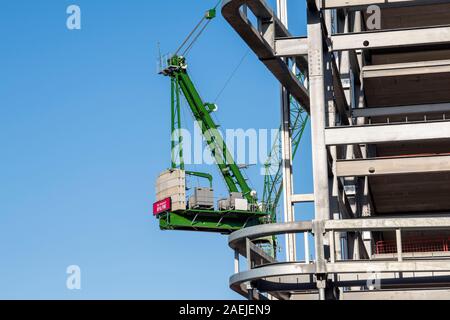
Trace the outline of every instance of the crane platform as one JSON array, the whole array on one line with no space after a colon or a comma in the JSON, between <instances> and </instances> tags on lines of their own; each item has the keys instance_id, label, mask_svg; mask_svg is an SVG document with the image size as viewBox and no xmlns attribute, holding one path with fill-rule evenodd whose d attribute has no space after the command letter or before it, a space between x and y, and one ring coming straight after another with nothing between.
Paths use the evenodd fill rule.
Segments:
<instances>
[{"instance_id":1,"label":"crane platform","mask_svg":"<svg viewBox=\"0 0 450 320\"><path fill-rule=\"evenodd\" d=\"M159 215L160 230L196 231L212 232L214 233L229 234L240 229L261 224L261 220L269 216L269 213L261 212L255 212L236 210L217 211L211 210L188 209L172 212L166 212Z\"/></svg>"}]
</instances>

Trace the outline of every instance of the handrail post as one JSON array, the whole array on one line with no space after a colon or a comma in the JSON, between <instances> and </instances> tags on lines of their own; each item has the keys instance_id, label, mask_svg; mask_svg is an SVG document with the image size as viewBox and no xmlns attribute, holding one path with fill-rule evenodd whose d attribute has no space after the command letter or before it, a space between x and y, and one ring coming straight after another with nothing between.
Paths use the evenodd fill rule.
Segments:
<instances>
[{"instance_id":1,"label":"handrail post","mask_svg":"<svg viewBox=\"0 0 450 320\"><path fill-rule=\"evenodd\" d=\"M397 251L398 261L401 262L403 261L402 241L401 234L401 229L396 229L396 235Z\"/></svg>"}]
</instances>

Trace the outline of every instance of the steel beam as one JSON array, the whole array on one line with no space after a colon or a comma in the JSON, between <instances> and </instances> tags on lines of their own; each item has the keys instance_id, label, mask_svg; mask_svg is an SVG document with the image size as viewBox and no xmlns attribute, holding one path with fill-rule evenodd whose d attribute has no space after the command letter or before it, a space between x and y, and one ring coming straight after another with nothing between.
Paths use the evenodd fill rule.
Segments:
<instances>
[{"instance_id":1,"label":"steel beam","mask_svg":"<svg viewBox=\"0 0 450 320\"><path fill-rule=\"evenodd\" d=\"M278 262L272 257L266 253L259 247L253 243L252 243L248 238L246 242L247 246L246 251L247 255L245 256L248 260L249 258L248 264L252 266L256 266L264 264L270 264ZM259 262L259 264L256 263Z\"/></svg>"},{"instance_id":2,"label":"steel beam","mask_svg":"<svg viewBox=\"0 0 450 320\"><path fill-rule=\"evenodd\" d=\"M358 219L334 220L326 221L324 227L325 231L340 231L344 232L361 231L393 231L399 229L411 231L412 230L446 230L450 229L450 217L438 217L416 218L412 218L380 218L372 219L374 218Z\"/></svg>"},{"instance_id":3,"label":"steel beam","mask_svg":"<svg viewBox=\"0 0 450 320\"><path fill-rule=\"evenodd\" d=\"M421 114L442 113L446 113L450 112L450 103L442 103L440 104L432 104L414 105L394 107L376 107L356 109L352 109L352 117L372 117L385 116L406 115Z\"/></svg>"},{"instance_id":4,"label":"steel beam","mask_svg":"<svg viewBox=\"0 0 450 320\"><path fill-rule=\"evenodd\" d=\"M301 195L293 195L292 198L292 203L310 203L314 202L314 194L303 194Z\"/></svg>"},{"instance_id":5,"label":"steel beam","mask_svg":"<svg viewBox=\"0 0 450 320\"><path fill-rule=\"evenodd\" d=\"M439 26L437 27L432 27L403 30L381 30L361 33L339 34L331 36L330 50L337 51L364 49L400 48L405 47L436 45L450 43L450 26Z\"/></svg>"},{"instance_id":6,"label":"steel beam","mask_svg":"<svg viewBox=\"0 0 450 320\"><path fill-rule=\"evenodd\" d=\"M424 296L426 292L433 294L434 291L441 291L440 289L449 287L450 281L450 276L425 277L409 278L408 277L398 278L385 277L389 274L377 274L380 288L383 288L383 291L345 291L348 293L360 293L363 298L365 293L366 300L370 298L372 293L377 297L376 293L386 294L388 291L392 294L405 292L406 295L409 290L405 288L406 291L389 291L389 289L394 289L403 286L407 286L411 284L412 279L415 285L423 289L429 287L434 287L439 288L432 291L428 290L414 290L412 292L421 291ZM297 300L295 299L303 300L306 296L306 292L314 288L312 283L307 275L302 276L287 276L272 280L257 280L257 286L264 292L280 291L287 292L292 292L293 296L290 299ZM347 275L341 275L335 283L337 287L366 287L369 281L373 281L373 273L355 275L355 280L342 280ZM448 293L450 296L450 289L445 289ZM396 298L401 298L401 296Z\"/></svg>"},{"instance_id":7,"label":"steel beam","mask_svg":"<svg viewBox=\"0 0 450 320\"><path fill-rule=\"evenodd\" d=\"M434 122L412 123L373 125L365 126L343 127L329 128L325 130L325 141L328 146L337 145L366 144L389 143L396 142L417 141L439 139L450 139L450 121L438 121Z\"/></svg>"},{"instance_id":8,"label":"steel beam","mask_svg":"<svg viewBox=\"0 0 450 320\"><path fill-rule=\"evenodd\" d=\"M337 34L330 37L331 41L330 48L333 51L341 51L363 49L371 49L394 48L430 45L436 45L450 43L450 26L439 26L437 27L430 27L417 29L399 30L381 30L366 32ZM294 37L275 39L275 56L286 57L286 56L293 57L307 55L307 39Z\"/></svg>"},{"instance_id":9,"label":"steel beam","mask_svg":"<svg viewBox=\"0 0 450 320\"><path fill-rule=\"evenodd\" d=\"M293 38L275 39L275 55L279 57L284 57L305 56L308 54L308 38Z\"/></svg>"},{"instance_id":10,"label":"steel beam","mask_svg":"<svg viewBox=\"0 0 450 320\"><path fill-rule=\"evenodd\" d=\"M427 5L449 3L449 0L322 0L321 9L339 9L360 10L365 8L371 5L376 5L383 8L387 7L391 7Z\"/></svg>"},{"instance_id":11,"label":"steel beam","mask_svg":"<svg viewBox=\"0 0 450 320\"><path fill-rule=\"evenodd\" d=\"M450 73L450 60L439 60L435 61L430 61L402 63L391 64L383 65L379 65L365 66L362 70L362 74L364 79L372 78L395 77L429 74L441 74Z\"/></svg>"},{"instance_id":12,"label":"steel beam","mask_svg":"<svg viewBox=\"0 0 450 320\"><path fill-rule=\"evenodd\" d=\"M404 301L413 300L450 300L450 289L426 289L424 290L394 290L372 291L347 291L343 292L342 300L349 300L353 301L358 300L400 300Z\"/></svg>"},{"instance_id":13,"label":"steel beam","mask_svg":"<svg viewBox=\"0 0 450 320\"><path fill-rule=\"evenodd\" d=\"M352 273L350 274L361 273L369 270L372 272L388 273L401 272L450 272L450 261L447 259L438 260L435 259L431 260L424 260L388 261L370 261L366 262L360 261L338 262L331 264L327 264L327 273L339 274Z\"/></svg>"},{"instance_id":14,"label":"steel beam","mask_svg":"<svg viewBox=\"0 0 450 320\"><path fill-rule=\"evenodd\" d=\"M349 177L376 176L398 174L425 173L442 172L450 172L450 155L442 155L440 156L420 156L412 157L390 158L377 159L355 160L338 161L336 165L336 174L340 177Z\"/></svg>"},{"instance_id":15,"label":"steel beam","mask_svg":"<svg viewBox=\"0 0 450 320\"><path fill-rule=\"evenodd\" d=\"M326 272L329 274L355 274L364 273L368 271L382 273L411 272L450 272L450 264L448 259L439 259L429 260L419 259L417 260L395 261L350 261L331 263L326 263ZM314 264L290 263L268 265L233 275L230 279L230 286L233 288L240 287L241 284L262 279L277 278L288 276L305 275L314 275L317 271L317 266Z\"/></svg>"}]
</instances>

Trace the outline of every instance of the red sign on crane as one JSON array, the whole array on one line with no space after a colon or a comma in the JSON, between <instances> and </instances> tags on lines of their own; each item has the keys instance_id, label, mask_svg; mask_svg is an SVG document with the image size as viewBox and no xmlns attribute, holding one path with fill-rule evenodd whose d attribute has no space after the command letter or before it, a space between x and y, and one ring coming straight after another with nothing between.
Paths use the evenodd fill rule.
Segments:
<instances>
[{"instance_id":1,"label":"red sign on crane","mask_svg":"<svg viewBox=\"0 0 450 320\"><path fill-rule=\"evenodd\" d=\"M153 204L153 212L154 216L158 216L160 214L171 210L171 198L166 198L166 199L159 201Z\"/></svg>"}]
</instances>

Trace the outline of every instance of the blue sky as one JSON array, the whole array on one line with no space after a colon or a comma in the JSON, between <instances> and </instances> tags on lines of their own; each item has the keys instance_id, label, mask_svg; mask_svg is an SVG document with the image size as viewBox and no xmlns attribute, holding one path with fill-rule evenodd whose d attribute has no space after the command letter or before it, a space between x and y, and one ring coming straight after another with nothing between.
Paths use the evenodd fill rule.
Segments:
<instances>
[{"instance_id":1,"label":"blue sky","mask_svg":"<svg viewBox=\"0 0 450 320\"><path fill-rule=\"evenodd\" d=\"M224 236L181 232L161 232L151 213L156 176L170 165L170 82L156 73L157 42L164 52L173 51L208 8L217 1L79 0L74 1L52 0L39 1L3 0L0 15L0 33L2 44L0 55L0 142L1 150L0 173L0 299L229 299L240 298L228 288L228 279L233 271L233 255ZM217 114L223 128L277 128L279 121L279 85L251 52L221 97ZM247 49L246 45L219 15L189 55L189 69L205 101L216 96ZM296 162L296 192L311 192L309 131L302 145L301 160ZM290 0L292 31L299 36L305 34L304 1ZM70 31L66 28L66 7L71 4L79 5L82 12L82 30ZM82 271L82 291L66 290L66 267L78 264ZM261 190L262 180L256 167L247 172L256 189ZM311 214L311 207L298 207L297 214L301 220ZM186 111L186 127L192 124ZM218 185L215 192L224 192L224 187ZM201 168L212 173L215 168Z\"/></svg>"}]
</instances>

